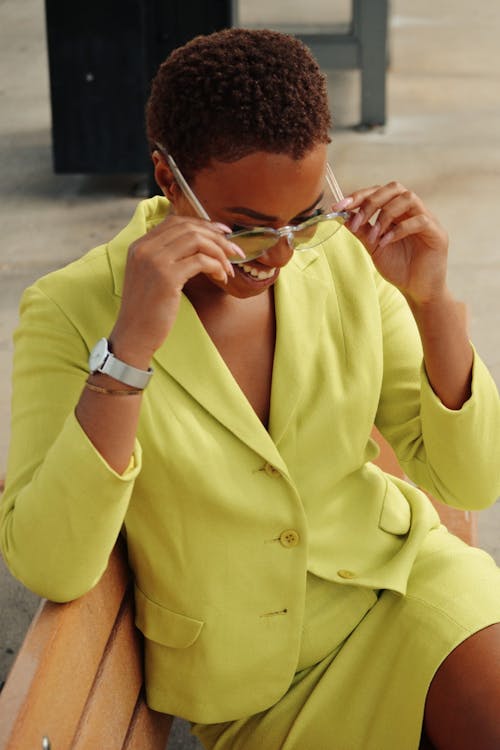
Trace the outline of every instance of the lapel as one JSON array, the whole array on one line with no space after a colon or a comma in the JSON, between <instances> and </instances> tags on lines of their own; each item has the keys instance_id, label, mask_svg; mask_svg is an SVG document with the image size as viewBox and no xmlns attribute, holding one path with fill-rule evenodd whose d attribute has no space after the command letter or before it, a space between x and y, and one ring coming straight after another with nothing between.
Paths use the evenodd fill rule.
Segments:
<instances>
[{"instance_id":1,"label":"lapel","mask_svg":"<svg viewBox=\"0 0 500 750\"><path fill-rule=\"evenodd\" d=\"M241 390L201 322L195 310L186 296L182 295L181 302L176 321L167 338L154 357L156 364L160 366L208 412L241 440L271 463L287 473L285 465L270 436Z\"/></svg>"},{"instance_id":2,"label":"lapel","mask_svg":"<svg viewBox=\"0 0 500 750\"><path fill-rule=\"evenodd\" d=\"M329 285L317 275L305 271L306 267L317 259L317 252L311 251L294 258L282 271L275 286L275 301L277 332L273 370L269 432L262 424L230 372L186 296L182 295L179 311L174 325L169 335L154 357L154 367L161 367L209 413L241 440L288 476L289 472L278 450L278 444L286 431L298 403L301 391L311 377L310 369L324 314ZM121 297L127 250L130 243L162 218L168 204L164 199L156 198L140 204L130 224L110 243L109 254L116 294Z\"/></svg>"},{"instance_id":3,"label":"lapel","mask_svg":"<svg viewBox=\"0 0 500 750\"><path fill-rule=\"evenodd\" d=\"M311 370L313 366L314 354L318 346L319 333L326 309L326 300L330 288L325 280L305 270L306 265L314 261L315 271L318 266L325 268L323 264L316 260L318 254L310 252L306 255L297 255L282 272L275 287L276 339L273 371L269 431L276 445L281 441L298 405L301 393L306 385L310 387L314 374Z\"/></svg>"},{"instance_id":4,"label":"lapel","mask_svg":"<svg viewBox=\"0 0 500 750\"><path fill-rule=\"evenodd\" d=\"M237 437L288 475L288 470L278 450L278 445L292 418L303 388L310 382L313 354L317 346L320 328L323 318L328 287L325 282L305 273L295 265L291 264L281 272L275 288L277 334L273 370L269 432L262 424L226 365L202 324L189 300L183 294L177 319L167 339L155 356L156 361L206 410Z\"/></svg>"}]
</instances>

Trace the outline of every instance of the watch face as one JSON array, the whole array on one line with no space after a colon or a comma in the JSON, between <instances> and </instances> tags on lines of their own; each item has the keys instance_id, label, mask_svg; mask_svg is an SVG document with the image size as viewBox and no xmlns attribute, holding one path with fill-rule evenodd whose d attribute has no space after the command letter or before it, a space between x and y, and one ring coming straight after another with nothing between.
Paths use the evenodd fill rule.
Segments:
<instances>
[{"instance_id":1,"label":"watch face","mask_svg":"<svg viewBox=\"0 0 500 750\"><path fill-rule=\"evenodd\" d=\"M109 353L107 338L101 338L97 343L92 350L89 357L89 366L90 372L94 372L98 370L104 363Z\"/></svg>"}]
</instances>

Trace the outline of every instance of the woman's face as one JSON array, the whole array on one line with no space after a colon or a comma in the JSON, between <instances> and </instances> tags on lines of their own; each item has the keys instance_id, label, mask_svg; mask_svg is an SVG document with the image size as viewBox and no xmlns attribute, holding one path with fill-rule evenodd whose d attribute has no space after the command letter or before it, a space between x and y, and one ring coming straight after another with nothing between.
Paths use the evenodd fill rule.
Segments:
<instances>
[{"instance_id":1,"label":"woman's face","mask_svg":"<svg viewBox=\"0 0 500 750\"><path fill-rule=\"evenodd\" d=\"M190 182L191 187L212 220L224 223L231 228L278 227L303 221L312 215L323 193L327 153L327 145L320 144L312 149L301 159L295 160L286 155L255 152L235 162L229 163L217 161L198 172ZM275 282L282 267L288 263L293 253L289 247L286 238L282 239L257 259L241 265L235 265L235 278L229 277L227 284L204 276L203 284L215 286L232 296L246 298L260 294ZM177 214L184 215L193 215L193 210L180 191L174 190L172 200Z\"/></svg>"}]
</instances>

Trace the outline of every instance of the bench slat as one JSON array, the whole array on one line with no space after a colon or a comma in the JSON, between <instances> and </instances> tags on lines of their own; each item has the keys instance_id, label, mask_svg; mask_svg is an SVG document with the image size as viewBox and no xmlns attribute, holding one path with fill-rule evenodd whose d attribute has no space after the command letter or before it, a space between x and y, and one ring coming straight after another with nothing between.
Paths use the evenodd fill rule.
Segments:
<instances>
[{"instance_id":1,"label":"bench slat","mask_svg":"<svg viewBox=\"0 0 500 750\"><path fill-rule=\"evenodd\" d=\"M127 735L142 685L142 657L138 631L134 625L133 606L130 595L127 595L117 618L114 629L106 646L103 657L72 745L72 750L88 750L92 748L121 748Z\"/></svg>"},{"instance_id":2,"label":"bench slat","mask_svg":"<svg viewBox=\"0 0 500 750\"><path fill-rule=\"evenodd\" d=\"M145 703L143 693L139 697L126 739L123 746L123 750L163 750L165 749L173 718L172 716L160 713L149 709Z\"/></svg>"},{"instance_id":3,"label":"bench slat","mask_svg":"<svg viewBox=\"0 0 500 750\"><path fill-rule=\"evenodd\" d=\"M30 627L0 696L0 749L17 750L21 748L40 748L43 735L50 736L53 748L70 747L122 602L130 578L122 550L113 552L106 572L97 586L85 596L68 604L42 603Z\"/></svg>"}]
</instances>

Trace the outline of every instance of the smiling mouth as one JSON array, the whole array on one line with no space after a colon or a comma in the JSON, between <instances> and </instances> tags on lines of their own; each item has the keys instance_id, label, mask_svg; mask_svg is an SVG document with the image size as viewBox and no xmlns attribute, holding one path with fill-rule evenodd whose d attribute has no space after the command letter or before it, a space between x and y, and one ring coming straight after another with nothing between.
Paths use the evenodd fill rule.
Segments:
<instances>
[{"instance_id":1,"label":"smiling mouth","mask_svg":"<svg viewBox=\"0 0 500 750\"><path fill-rule=\"evenodd\" d=\"M275 274L277 268L271 268L268 270L259 270L252 266L245 264L238 264L238 269L251 278L258 281L266 280L272 278Z\"/></svg>"}]
</instances>

